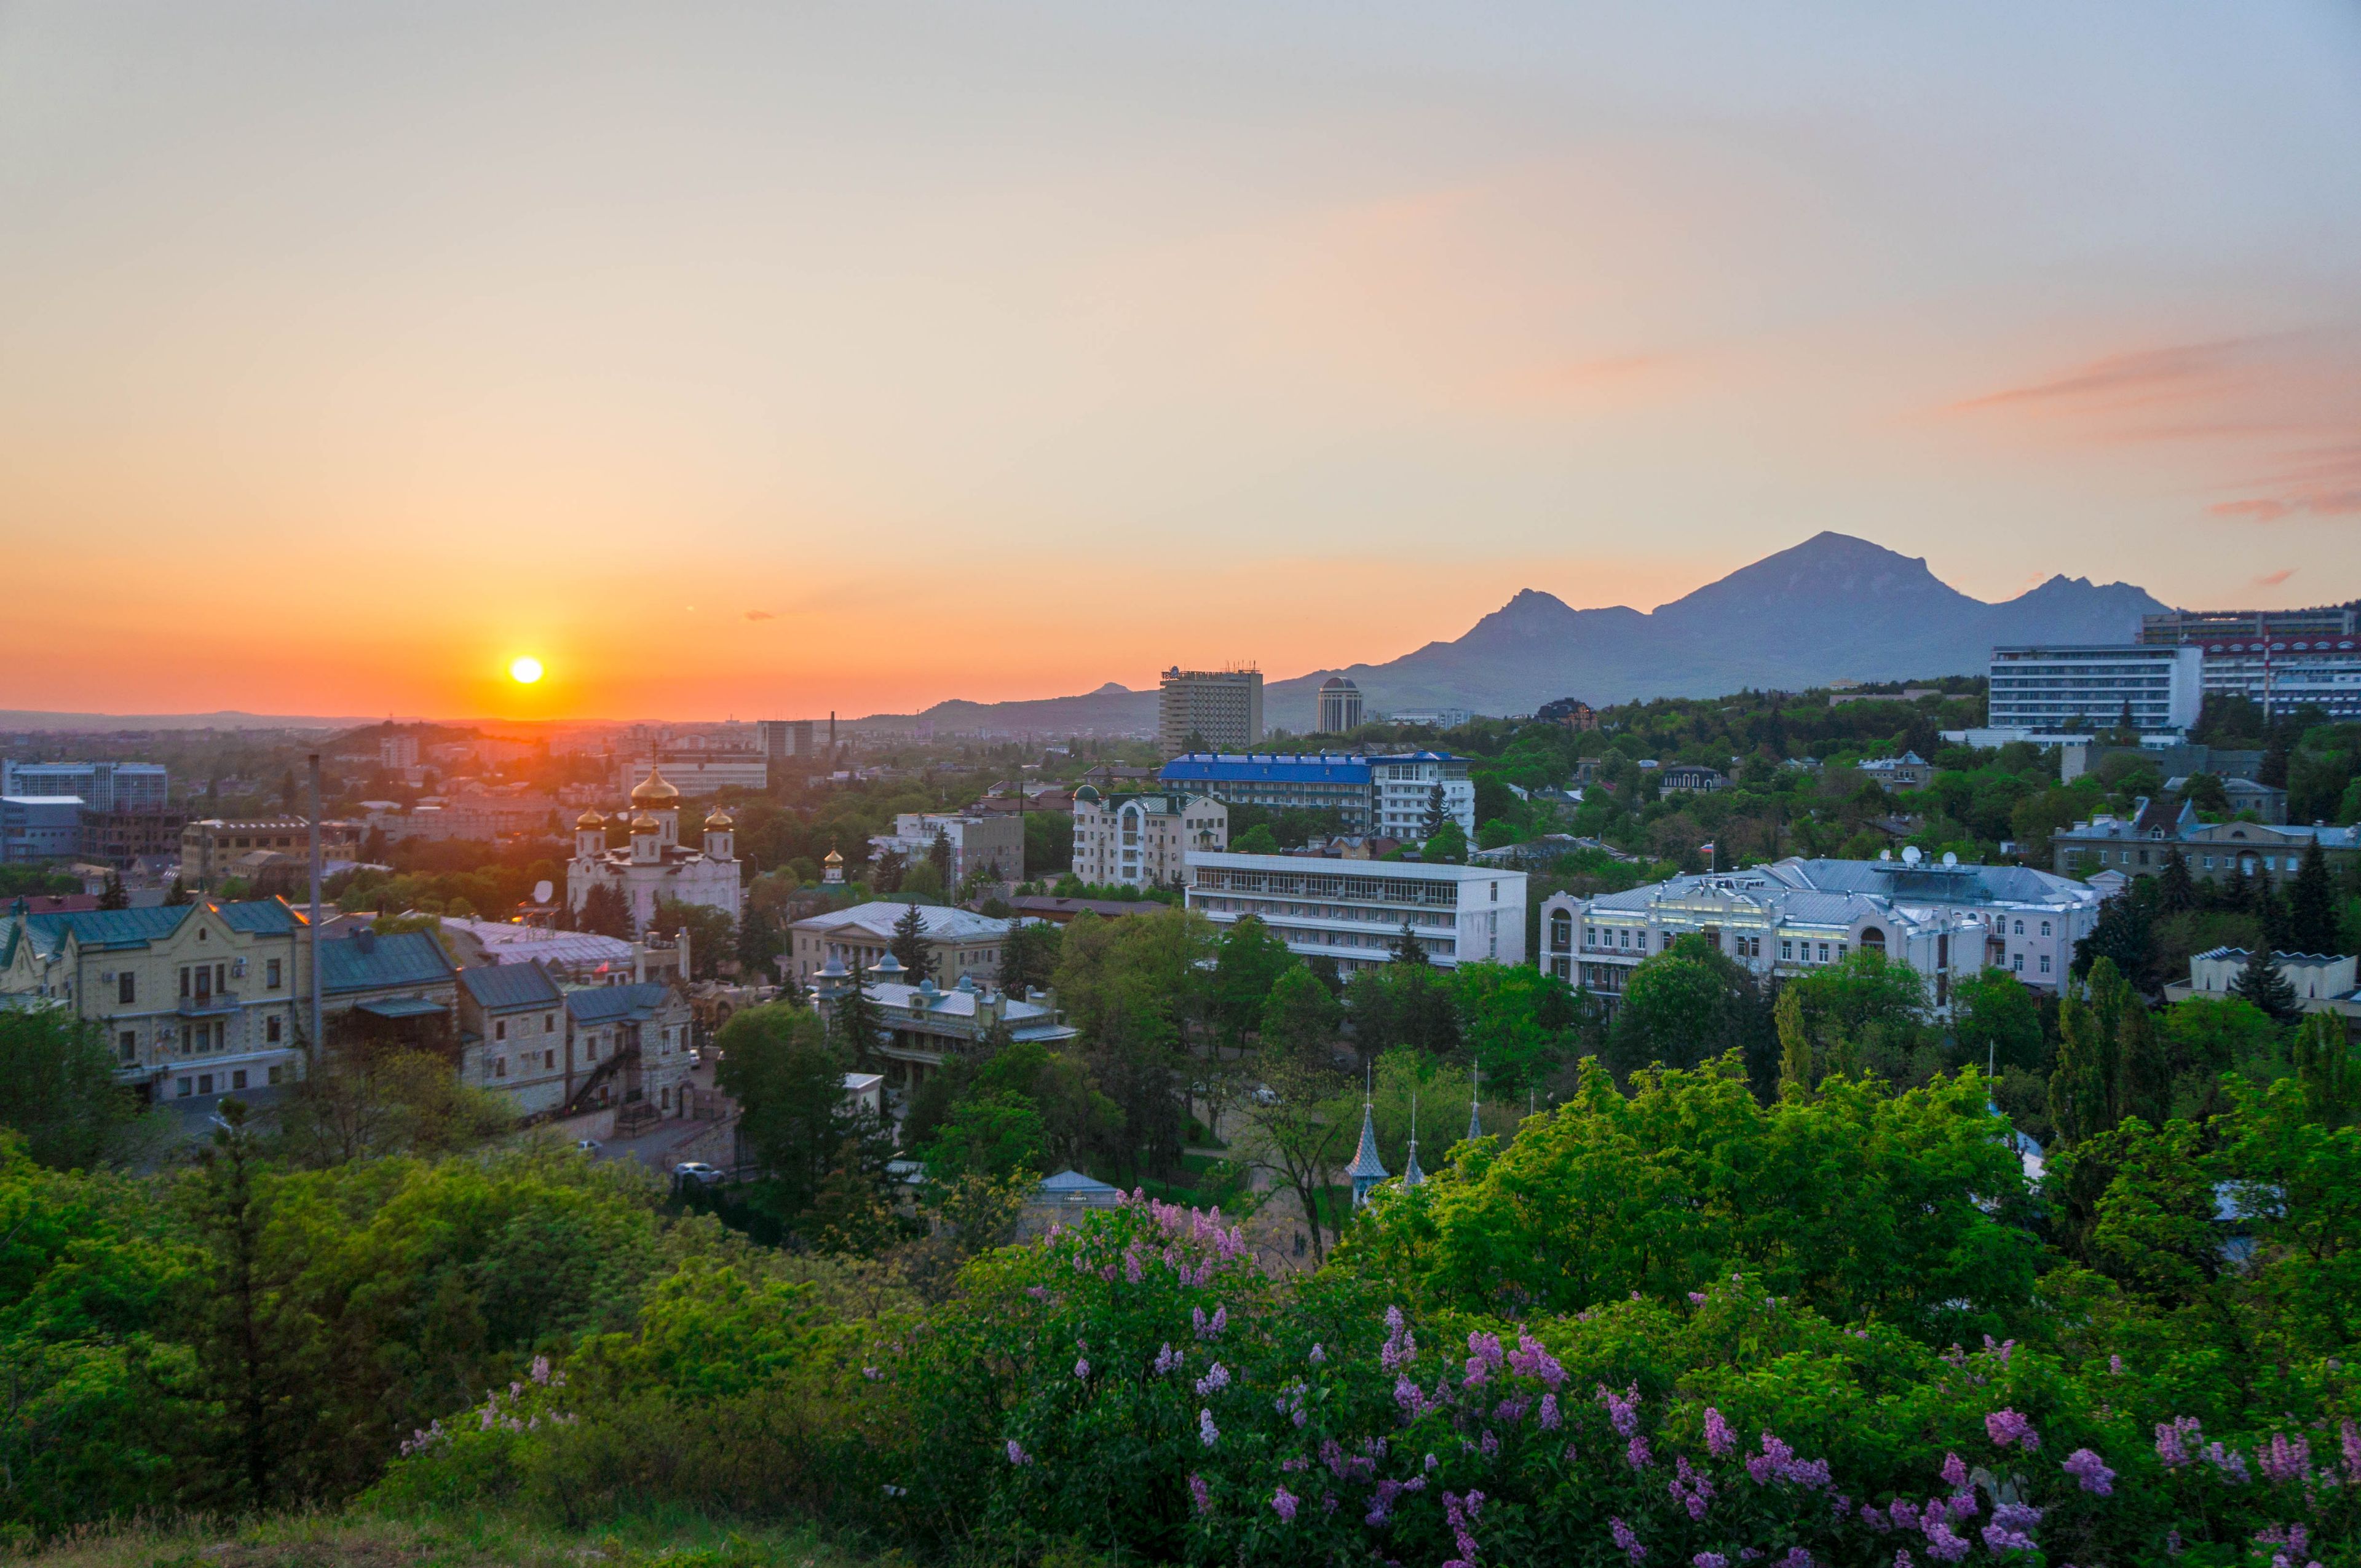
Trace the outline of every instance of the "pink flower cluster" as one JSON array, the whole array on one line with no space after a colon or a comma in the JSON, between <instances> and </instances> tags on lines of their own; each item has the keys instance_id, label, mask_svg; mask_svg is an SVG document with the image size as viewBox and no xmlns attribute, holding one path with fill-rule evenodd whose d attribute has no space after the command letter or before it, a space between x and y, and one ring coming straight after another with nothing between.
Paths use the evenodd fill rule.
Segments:
<instances>
[{"instance_id":1,"label":"pink flower cluster","mask_svg":"<svg viewBox=\"0 0 2361 1568\"><path fill-rule=\"evenodd\" d=\"M1563 1385L1565 1376L1563 1365L1530 1333L1520 1330L1518 1349L1507 1357L1510 1368L1520 1375L1540 1380L1554 1390Z\"/></svg>"}]
</instances>

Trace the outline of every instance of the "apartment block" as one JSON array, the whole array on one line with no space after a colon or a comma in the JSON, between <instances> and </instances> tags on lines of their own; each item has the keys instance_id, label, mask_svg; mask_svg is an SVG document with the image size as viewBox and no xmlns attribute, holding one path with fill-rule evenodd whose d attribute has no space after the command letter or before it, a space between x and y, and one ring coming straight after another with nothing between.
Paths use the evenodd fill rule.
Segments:
<instances>
[{"instance_id":1,"label":"apartment block","mask_svg":"<svg viewBox=\"0 0 2361 1568\"><path fill-rule=\"evenodd\" d=\"M1432 963L1446 968L1477 961L1524 962L1527 873L1488 866L1334 861L1283 855L1191 852L1188 857L1187 905L1218 925L1230 925L1250 915L1261 919L1296 955L1330 957L1345 972L1390 961L1406 933Z\"/></svg>"},{"instance_id":2,"label":"apartment block","mask_svg":"<svg viewBox=\"0 0 2361 1568\"><path fill-rule=\"evenodd\" d=\"M107 762L18 762L0 760L0 795L26 796L75 796L92 812L162 812L168 805L168 770L158 764Z\"/></svg>"},{"instance_id":3,"label":"apartment block","mask_svg":"<svg viewBox=\"0 0 2361 1568\"><path fill-rule=\"evenodd\" d=\"M1178 885L1184 880L1187 852L1227 849L1228 808L1214 796L1180 794L1121 794L1103 795L1094 785L1084 784L1076 791L1073 811L1073 873L1086 883L1143 887Z\"/></svg>"},{"instance_id":4,"label":"apartment block","mask_svg":"<svg viewBox=\"0 0 2361 1568\"><path fill-rule=\"evenodd\" d=\"M1014 882L1025 879L1023 829L1021 818L1014 813L906 813L897 815L893 831L870 838L873 862L886 852L900 853L910 864L928 858L939 835L947 843L950 853L950 889L957 889L971 873L992 873L998 880Z\"/></svg>"},{"instance_id":5,"label":"apartment block","mask_svg":"<svg viewBox=\"0 0 2361 1568\"><path fill-rule=\"evenodd\" d=\"M1187 753L1170 760L1160 772L1160 781L1169 786L1202 793L1224 802L1279 809L1293 807L1336 810L1345 833L1417 839L1437 784L1443 786L1444 813L1472 838L1476 830L1473 786L1465 759L1445 753L1422 751L1402 754Z\"/></svg>"},{"instance_id":6,"label":"apartment block","mask_svg":"<svg viewBox=\"0 0 2361 1568\"><path fill-rule=\"evenodd\" d=\"M2132 726L2144 735L2180 735L2196 723L2202 696L2202 649L2186 645L2122 644L1994 648L1990 661L1987 729L2041 736L2085 735L2116 726L2128 707Z\"/></svg>"},{"instance_id":7,"label":"apartment block","mask_svg":"<svg viewBox=\"0 0 2361 1568\"><path fill-rule=\"evenodd\" d=\"M1174 756L1191 750L1192 737L1213 749L1246 750L1261 739L1263 732L1263 676L1253 667L1219 671L1185 671L1176 666L1163 673L1159 685L1159 736L1165 756Z\"/></svg>"},{"instance_id":8,"label":"apartment block","mask_svg":"<svg viewBox=\"0 0 2361 1568\"><path fill-rule=\"evenodd\" d=\"M179 842L181 860L180 881L192 890L208 888L234 873L234 862L256 850L269 850L294 856L308 856L310 823L304 817L290 817L243 820L207 818L190 821L182 827ZM321 826L323 861L357 859L361 827L349 821L325 819Z\"/></svg>"}]
</instances>

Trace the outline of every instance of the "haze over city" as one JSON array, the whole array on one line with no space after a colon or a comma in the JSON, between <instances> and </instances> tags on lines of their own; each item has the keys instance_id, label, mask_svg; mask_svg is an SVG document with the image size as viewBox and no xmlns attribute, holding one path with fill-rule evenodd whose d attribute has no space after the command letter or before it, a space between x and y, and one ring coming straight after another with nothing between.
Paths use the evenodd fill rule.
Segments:
<instances>
[{"instance_id":1,"label":"haze over city","mask_svg":"<svg viewBox=\"0 0 2361 1568\"><path fill-rule=\"evenodd\" d=\"M1664 602L1828 528L1875 540L1987 600L2060 574L2137 584L2170 605L2281 607L2350 598L2361 555L2361 12L2329 3L2220 7L1257 6L0 5L0 524L10 543L12 709L709 718L1053 696L1241 658L1277 676L1400 656L1537 587L1578 607Z\"/></svg>"}]
</instances>

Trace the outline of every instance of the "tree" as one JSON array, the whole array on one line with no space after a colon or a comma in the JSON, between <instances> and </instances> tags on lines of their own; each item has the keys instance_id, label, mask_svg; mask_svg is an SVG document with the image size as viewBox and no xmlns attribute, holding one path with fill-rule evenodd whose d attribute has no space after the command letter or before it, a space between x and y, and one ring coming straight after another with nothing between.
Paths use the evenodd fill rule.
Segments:
<instances>
[{"instance_id":1,"label":"tree","mask_svg":"<svg viewBox=\"0 0 2361 1568\"><path fill-rule=\"evenodd\" d=\"M1816 1080L1813 1043L1806 1027L1802 1000L1792 984L1782 988L1773 1010L1774 1025L1781 1047L1779 1089L1782 1099L1807 1100Z\"/></svg>"},{"instance_id":2,"label":"tree","mask_svg":"<svg viewBox=\"0 0 2361 1568\"><path fill-rule=\"evenodd\" d=\"M1248 828L1231 842L1230 848L1234 852L1255 854L1279 854L1282 850L1269 825L1257 823Z\"/></svg>"},{"instance_id":3,"label":"tree","mask_svg":"<svg viewBox=\"0 0 2361 1568\"><path fill-rule=\"evenodd\" d=\"M1121 1125L1120 1109L1096 1086L1084 1064L1071 1056L1053 1052L1038 1042L1008 1040L998 1045L974 1069L970 1087L975 1096L1013 1095L1022 1099L1038 1115L1042 1130L1042 1161L1035 1169L1046 1171L1082 1164L1093 1153L1109 1153Z\"/></svg>"},{"instance_id":4,"label":"tree","mask_svg":"<svg viewBox=\"0 0 2361 1568\"><path fill-rule=\"evenodd\" d=\"M826 1025L829 1036L839 1050L845 1054L855 1067L865 1068L873 1063L884 1031L874 999L869 996L866 969L857 954L843 989L835 1003Z\"/></svg>"},{"instance_id":5,"label":"tree","mask_svg":"<svg viewBox=\"0 0 2361 1568\"><path fill-rule=\"evenodd\" d=\"M936 873L939 890L950 888L952 881L953 852L946 828L939 828L928 853L928 860Z\"/></svg>"},{"instance_id":6,"label":"tree","mask_svg":"<svg viewBox=\"0 0 2361 1568\"><path fill-rule=\"evenodd\" d=\"M102 910L122 910L130 907L128 894L118 874L110 872L99 898L98 907Z\"/></svg>"},{"instance_id":7,"label":"tree","mask_svg":"<svg viewBox=\"0 0 2361 1568\"><path fill-rule=\"evenodd\" d=\"M1581 1011L1568 983L1532 967L1481 961L1461 965L1445 977L1457 1014L1460 1053L1481 1063L1486 1082L1510 1096L1534 1089L1548 1081L1573 1053Z\"/></svg>"},{"instance_id":8,"label":"tree","mask_svg":"<svg viewBox=\"0 0 2361 1568\"><path fill-rule=\"evenodd\" d=\"M323 1168L373 1156L405 1154L432 1156L472 1149L515 1126L518 1114L507 1096L462 1084L447 1059L433 1052L407 1049L371 1049L357 1042L317 1053L309 1071L293 1084L279 1110L278 1150L298 1168Z\"/></svg>"},{"instance_id":9,"label":"tree","mask_svg":"<svg viewBox=\"0 0 2361 1568\"><path fill-rule=\"evenodd\" d=\"M1961 1063L1987 1068L1997 1074L2012 1068L2031 1071L2040 1067L2045 1042L2038 1004L2028 989L2005 971L1994 966L1958 982L1953 991L1953 1027Z\"/></svg>"},{"instance_id":10,"label":"tree","mask_svg":"<svg viewBox=\"0 0 2361 1568\"><path fill-rule=\"evenodd\" d=\"M1700 935L1689 935L1642 962L1631 975L1608 1049L1610 1065L1626 1075L1654 1063L1687 1069L1739 1048L1758 1080L1770 1078L1776 1038L1770 1009L1752 977Z\"/></svg>"},{"instance_id":11,"label":"tree","mask_svg":"<svg viewBox=\"0 0 2361 1568\"><path fill-rule=\"evenodd\" d=\"M1369 1058L1390 1047L1402 1046L1441 1058L1455 1055L1461 1047L1457 1009L1447 976L1423 961L1373 966L1356 970L1345 986L1345 1010L1358 1050Z\"/></svg>"},{"instance_id":12,"label":"tree","mask_svg":"<svg viewBox=\"0 0 2361 1568\"><path fill-rule=\"evenodd\" d=\"M2198 891L2186 857L2177 843L2169 851L2158 879L2158 895L2160 906L2169 914L2182 914L2195 908L2199 901Z\"/></svg>"},{"instance_id":13,"label":"tree","mask_svg":"<svg viewBox=\"0 0 2361 1568\"><path fill-rule=\"evenodd\" d=\"M192 1217L204 1251L206 1281L197 1347L204 1381L221 1410L225 1440L224 1490L246 1508L260 1508L274 1499L292 1431L302 1414L308 1367L299 1346L300 1322L294 1321L264 1243L268 1214L263 1188L268 1179L260 1144L242 1102L229 1097L221 1102L210 1144L202 1153L192 1191Z\"/></svg>"},{"instance_id":14,"label":"tree","mask_svg":"<svg viewBox=\"0 0 2361 1568\"><path fill-rule=\"evenodd\" d=\"M1301 959L1285 970L1270 987L1258 1020L1260 1040L1265 1056L1277 1059L1318 1063L1328 1061L1335 1047L1342 1014L1335 998Z\"/></svg>"},{"instance_id":15,"label":"tree","mask_svg":"<svg viewBox=\"0 0 2361 1568\"><path fill-rule=\"evenodd\" d=\"M725 959L737 957L737 934L734 922L727 911L715 906L666 898L657 902L651 923L651 933L669 938L686 930L689 939L688 959L693 972L688 978L709 980L718 978L719 963Z\"/></svg>"},{"instance_id":16,"label":"tree","mask_svg":"<svg viewBox=\"0 0 2361 1568\"><path fill-rule=\"evenodd\" d=\"M1328 1234L1341 1234L1345 1215L1329 1212L1339 1171L1350 1162L1358 1129L1346 1078L1326 1064L1282 1055L1266 1047L1257 1056L1254 1067L1263 1088L1239 1101L1238 1114L1245 1123L1236 1151L1247 1165L1268 1173L1274 1184L1294 1196L1309 1234L1315 1268L1326 1257Z\"/></svg>"},{"instance_id":17,"label":"tree","mask_svg":"<svg viewBox=\"0 0 2361 1568\"><path fill-rule=\"evenodd\" d=\"M1022 998L1033 988L1047 988L1051 984L1062 944L1062 928L1047 921L1028 920L1017 922L1001 940L998 984L1012 996Z\"/></svg>"},{"instance_id":18,"label":"tree","mask_svg":"<svg viewBox=\"0 0 2361 1568\"><path fill-rule=\"evenodd\" d=\"M1447 811L1445 793L1443 783L1439 780L1433 784L1421 819L1420 837L1422 841L1433 839L1442 829L1445 822L1452 820Z\"/></svg>"},{"instance_id":19,"label":"tree","mask_svg":"<svg viewBox=\"0 0 2361 1568\"><path fill-rule=\"evenodd\" d=\"M164 905L170 907L186 906L193 902L192 893L180 879L176 874L164 898Z\"/></svg>"},{"instance_id":20,"label":"tree","mask_svg":"<svg viewBox=\"0 0 2361 1568\"><path fill-rule=\"evenodd\" d=\"M1390 961L1397 964L1418 966L1429 966L1432 960L1411 925L1406 919L1393 945Z\"/></svg>"},{"instance_id":21,"label":"tree","mask_svg":"<svg viewBox=\"0 0 2361 1568\"><path fill-rule=\"evenodd\" d=\"M141 1113L135 1099L114 1080L115 1063L99 1025L75 1018L61 1008L0 1008L0 1082L9 1087L0 1097L0 1126L13 1129L24 1138L26 1152L38 1164L59 1169L95 1168L126 1152Z\"/></svg>"},{"instance_id":22,"label":"tree","mask_svg":"<svg viewBox=\"0 0 2361 1568\"><path fill-rule=\"evenodd\" d=\"M576 922L577 928L585 932L630 941L637 935L627 902L620 889L605 883L597 883L588 887L577 908Z\"/></svg>"},{"instance_id":23,"label":"tree","mask_svg":"<svg viewBox=\"0 0 2361 1568\"><path fill-rule=\"evenodd\" d=\"M2125 1008L2119 1026L2119 1087L2115 1099L2123 1117L2138 1117L2154 1128L2162 1128L2170 1117L2172 1096L2171 1074L2161 1036L2149 1011L2136 998Z\"/></svg>"},{"instance_id":24,"label":"tree","mask_svg":"<svg viewBox=\"0 0 2361 1568\"><path fill-rule=\"evenodd\" d=\"M842 1089L847 1058L831 1042L816 1014L805 1009L765 1004L741 1010L723 1027L716 1042L722 1054L716 1082L740 1107L739 1131L745 1150L775 1190L775 1211L790 1221L809 1210L848 1144L875 1134L873 1119L853 1109Z\"/></svg>"},{"instance_id":25,"label":"tree","mask_svg":"<svg viewBox=\"0 0 2361 1568\"><path fill-rule=\"evenodd\" d=\"M2230 984L2230 994L2248 1002L2280 1025L2291 1023L2301 1015L2301 1005L2293 986L2277 968L2268 941L2258 942L2247 954L2246 964Z\"/></svg>"},{"instance_id":26,"label":"tree","mask_svg":"<svg viewBox=\"0 0 2361 1568\"><path fill-rule=\"evenodd\" d=\"M2087 981L2067 986L2059 1005L2060 1045L2049 1082L2050 1114L2059 1140L2070 1144L2099 1135L2114 1126L2121 1117L2121 1037L2125 1012L2140 1004L2111 960L2103 957L2093 961Z\"/></svg>"},{"instance_id":27,"label":"tree","mask_svg":"<svg viewBox=\"0 0 2361 1568\"><path fill-rule=\"evenodd\" d=\"M2361 1061L2357 1063L2344 1019L2336 1013L2317 1013L2306 1016L2296 1034L2291 1054L2310 1119L2333 1126L2345 1124L2361 1106Z\"/></svg>"},{"instance_id":28,"label":"tree","mask_svg":"<svg viewBox=\"0 0 2361 1568\"><path fill-rule=\"evenodd\" d=\"M1042 1175L1048 1137L1039 1112L1021 1095L1004 1091L971 1097L956 1102L931 1142L920 1152L932 1179L952 1183L968 1175L983 1175L1002 1181L1021 1174Z\"/></svg>"},{"instance_id":29,"label":"tree","mask_svg":"<svg viewBox=\"0 0 2361 1568\"><path fill-rule=\"evenodd\" d=\"M2335 954L2341 946L2338 898L2323 853L2316 840L2308 846L2290 889L2288 931L2290 948L2300 953Z\"/></svg>"},{"instance_id":30,"label":"tree","mask_svg":"<svg viewBox=\"0 0 2361 1568\"><path fill-rule=\"evenodd\" d=\"M1456 820L1446 818L1436 832L1427 838L1422 850L1422 860L1433 863L1465 863L1469 850L1465 833Z\"/></svg>"},{"instance_id":31,"label":"tree","mask_svg":"<svg viewBox=\"0 0 2361 1568\"><path fill-rule=\"evenodd\" d=\"M2187 780L2181 793L2181 800L2200 812L2219 817L2230 816L2231 805L2224 780L2220 776L2208 773L2191 774Z\"/></svg>"},{"instance_id":32,"label":"tree","mask_svg":"<svg viewBox=\"0 0 2361 1568\"><path fill-rule=\"evenodd\" d=\"M896 919L889 944L889 950L906 970L906 983L917 984L931 976L933 960L928 939L925 917L920 905L912 901Z\"/></svg>"},{"instance_id":33,"label":"tree","mask_svg":"<svg viewBox=\"0 0 2361 1568\"><path fill-rule=\"evenodd\" d=\"M1293 965L1300 966L1282 941L1258 918L1249 914L1227 927L1219 937L1211 986L1211 1009L1225 1046L1241 1048L1247 1034L1258 1026L1277 980Z\"/></svg>"}]
</instances>

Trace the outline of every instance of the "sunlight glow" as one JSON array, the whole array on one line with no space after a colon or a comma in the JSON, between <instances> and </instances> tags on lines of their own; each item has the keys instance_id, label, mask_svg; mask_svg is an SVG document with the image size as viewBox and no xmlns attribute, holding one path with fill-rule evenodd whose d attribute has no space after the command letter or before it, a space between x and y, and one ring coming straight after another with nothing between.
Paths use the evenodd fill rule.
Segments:
<instances>
[{"instance_id":1,"label":"sunlight glow","mask_svg":"<svg viewBox=\"0 0 2361 1568\"><path fill-rule=\"evenodd\" d=\"M509 668L509 673L513 679L521 684L530 685L539 681L544 674L544 667L538 660L530 656L521 656L512 662Z\"/></svg>"}]
</instances>

